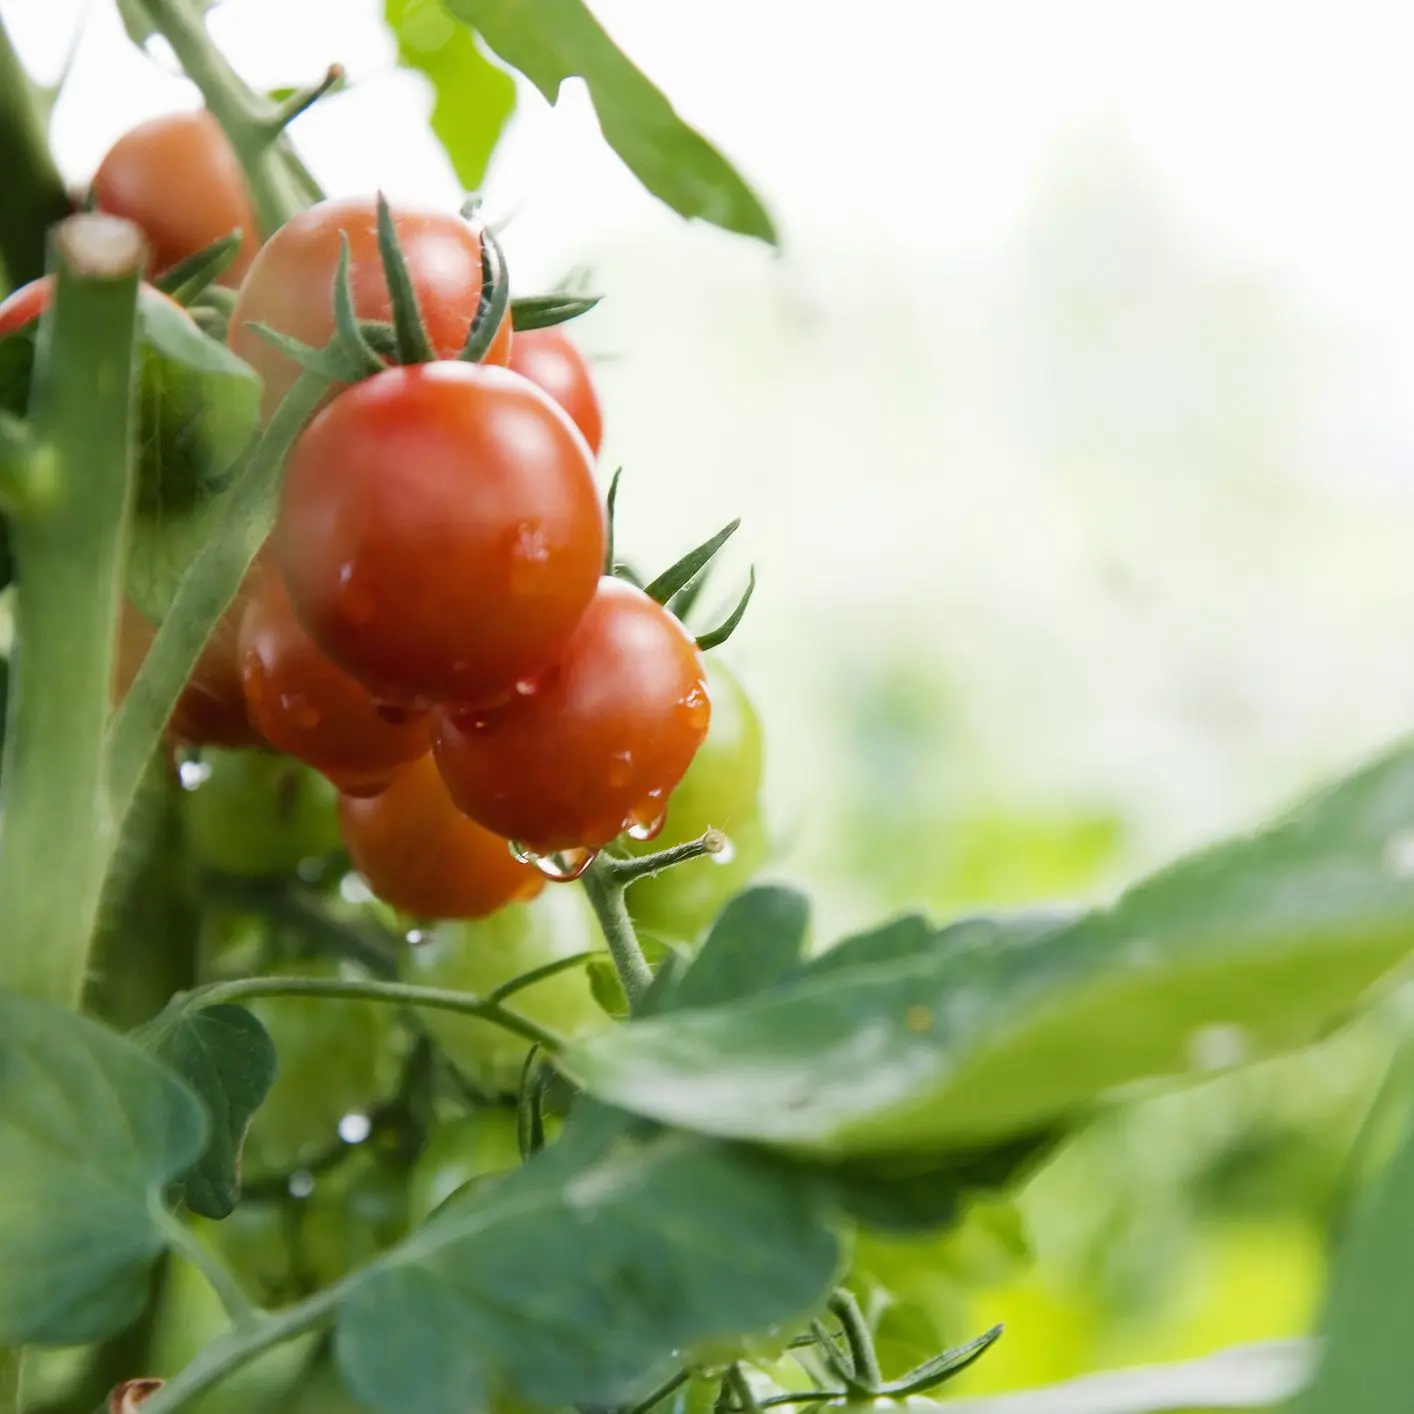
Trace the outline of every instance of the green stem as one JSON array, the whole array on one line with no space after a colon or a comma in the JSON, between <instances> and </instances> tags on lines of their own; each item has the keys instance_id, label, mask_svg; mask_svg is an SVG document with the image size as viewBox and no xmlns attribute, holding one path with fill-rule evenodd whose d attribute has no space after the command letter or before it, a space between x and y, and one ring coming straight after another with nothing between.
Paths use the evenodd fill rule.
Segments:
<instances>
[{"instance_id":1,"label":"green stem","mask_svg":"<svg viewBox=\"0 0 1414 1414\"><path fill-rule=\"evenodd\" d=\"M719 854L726 848L727 838L719 831L712 829L699 838L685 842L651 854L636 857L616 858L604 856L603 871L624 888L637 881L657 875L667 869L696 860Z\"/></svg>"},{"instance_id":2,"label":"green stem","mask_svg":"<svg viewBox=\"0 0 1414 1414\"><path fill-rule=\"evenodd\" d=\"M261 1316L252 1324L234 1330L206 1346L194 1360L143 1404L143 1414L170 1414L187 1405L265 1351L308 1332L329 1325L351 1284L363 1275L357 1272L274 1315Z\"/></svg>"},{"instance_id":3,"label":"green stem","mask_svg":"<svg viewBox=\"0 0 1414 1414\"><path fill-rule=\"evenodd\" d=\"M227 1267L188 1227L156 1200L148 1205L153 1218L166 1237L168 1246L197 1269L216 1295L232 1325L238 1328L251 1327L260 1315Z\"/></svg>"},{"instance_id":4,"label":"green stem","mask_svg":"<svg viewBox=\"0 0 1414 1414\"><path fill-rule=\"evenodd\" d=\"M672 1395L692 1377L692 1371L683 1368L654 1390L641 1401L628 1410L626 1414L647 1414Z\"/></svg>"},{"instance_id":5,"label":"green stem","mask_svg":"<svg viewBox=\"0 0 1414 1414\"><path fill-rule=\"evenodd\" d=\"M733 1364L727 1373L725 1383L735 1396L738 1408L751 1414L758 1414L761 1406L750 1386L749 1380L739 1364Z\"/></svg>"},{"instance_id":6,"label":"green stem","mask_svg":"<svg viewBox=\"0 0 1414 1414\"><path fill-rule=\"evenodd\" d=\"M625 902L623 881L614 873L616 862L601 854L585 872L581 881L595 913L632 1011L636 1008L652 983L653 975L639 942Z\"/></svg>"},{"instance_id":7,"label":"green stem","mask_svg":"<svg viewBox=\"0 0 1414 1414\"><path fill-rule=\"evenodd\" d=\"M381 1001L412 1007L439 1009L471 1015L497 1025L525 1039L536 1042L552 1052L562 1051L567 1044L561 1036L524 1016L487 999L468 993L372 979L360 980L323 979L299 977L250 977L208 984L188 994L187 1005L197 1008L254 997L300 997L345 1000L351 999Z\"/></svg>"},{"instance_id":8,"label":"green stem","mask_svg":"<svg viewBox=\"0 0 1414 1414\"><path fill-rule=\"evenodd\" d=\"M130 808L142 774L157 747L180 692L215 623L230 604L254 558L273 527L279 481L287 451L328 387L329 379L306 371L287 395L233 485L211 506L211 532L179 583L170 608L108 731L109 801L113 820L121 824Z\"/></svg>"},{"instance_id":9,"label":"green stem","mask_svg":"<svg viewBox=\"0 0 1414 1414\"><path fill-rule=\"evenodd\" d=\"M103 744L110 698L122 562L132 498L136 293L146 248L138 228L108 217L79 215L56 228L56 295L40 326L30 406L33 435L51 452L60 485L56 502L41 513L14 518L8 525L17 568L14 651L3 767L4 831L0 841L0 987L74 1007L79 1000L103 882L116 834L104 797Z\"/></svg>"},{"instance_id":10,"label":"green stem","mask_svg":"<svg viewBox=\"0 0 1414 1414\"><path fill-rule=\"evenodd\" d=\"M208 35L198 6L190 0L143 0L143 7L154 26L166 38L186 74L200 90L207 106L225 131L243 167L263 237L267 237L308 205L305 189L279 142L279 106L260 97L240 78Z\"/></svg>"},{"instance_id":11,"label":"green stem","mask_svg":"<svg viewBox=\"0 0 1414 1414\"><path fill-rule=\"evenodd\" d=\"M19 61L0 18L0 168L4 173L4 196L0 203L0 262L13 285L17 286L40 276L45 269L46 242L49 229L72 211L63 182L49 152L42 116L35 101L33 84Z\"/></svg>"},{"instance_id":12,"label":"green stem","mask_svg":"<svg viewBox=\"0 0 1414 1414\"><path fill-rule=\"evenodd\" d=\"M518 975L499 985L487 994L487 1001L494 1003L500 1003L516 993L562 972L585 965L596 957L602 957L602 951L588 951L559 958Z\"/></svg>"},{"instance_id":13,"label":"green stem","mask_svg":"<svg viewBox=\"0 0 1414 1414\"><path fill-rule=\"evenodd\" d=\"M853 1363L854 1382L870 1393L877 1391L882 1383L882 1376L875 1351L872 1334L853 1294L841 1287L829 1300L830 1309L840 1321Z\"/></svg>"},{"instance_id":14,"label":"green stem","mask_svg":"<svg viewBox=\"0 0 1414 1414\"><path fill-rule=\"evenodd\" d=\"M22 1351L17 1349L0 1348L0 1414L18 1414L21 1406L21 1389Z\"/></svg>"}]
</instances>

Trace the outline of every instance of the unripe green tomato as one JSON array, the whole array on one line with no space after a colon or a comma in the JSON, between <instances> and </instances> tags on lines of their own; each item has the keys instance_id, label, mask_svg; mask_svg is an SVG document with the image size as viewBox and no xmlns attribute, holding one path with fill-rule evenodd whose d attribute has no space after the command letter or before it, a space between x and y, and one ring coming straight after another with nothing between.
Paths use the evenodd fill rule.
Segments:
<instances>
[{"instance_id":1,"label":"unripe green tomato","mask_svg":"<svg viewBox=\"0 0 1414 1414\"><path fill-rule=\"evenodd\" d=\"M247 877L264 877L292 873L303 859L325 857L339 846L335 788L318 773L290 758L259 750L211 751L202 756L211 774L184 797L187 826L194 855L200 863L219 872Z\"/></svg>"},{"instance_id":2,"label":"unripe green tomato","mask_svg":"<svg viewBox=\"0 0 1414 1414\"><path fill-rule=\"evenodd\" d=\"M253 1176L284 1173L312 1161L339 1140L338 1123L346 1114L365 1114L396 1087L400 1065L393 1009L383 1002L303 997L254 998L248 1005L269 1031L280 1067L274 1086L253 1119L244 1148L244 1170ZM271 967L266 976L356 978L362 975L350 965L324 958Z\"/></svg>"},{"instance_id":3,"label":"unripe green tomato","mask_svg":"<svg viewBox=\"0 0 1414 1414\"><path fill-rule=\"evenodd\" d=\"M305 1271L322 1288L365 1264L405 1236L409 1226L408 1171L404 1165L369 1149L353 1154L333 1171L316 1176L314 1188L304 1203L301 1230L301 1249Z\"/></svg>"},{"instance_id":4,"label":"unripe green tomato","mask_svg":"<svg viewBox=\"0 0 1414 1414\"><path fill-rule=\"evenodd\" d=\"M516 1169L521 1164L515 1111L507 1107L485 1107L435 1128L415 1164L409 1182L408 1200L411 1224L419 1225L452 1194L474 1180Z\"/></svg>"},{"instance_id":5,"label":"unripe green tomato","mask_svg":"<svg viewBox=\"0 0 1414 1414\"><path fill-rule=\"evenodd\" d=\"M760 719L738 680L719 663L710 663L708 680L713 710L708 735L683 780L669 798L665 828L652 842L626 842L631 854L644 855L700 837L710 827L724 832L729 842L728 851L709 860L693 861L633 885L627 896L630 914L641 927L671 939L692 940L710 923L723 903L747 884L766 859L769 844L757 805L763 776L763 740Z\"/></svg>"},{"instance_id":6,"label":"unripe green tomato","mask_svg":"<svg viewBox=\"0 0 1414 1414\"><path fill-rule=\"evenodd\" d=\"M756 1365L770 1365L781 1359L789 1349L793 1333L775 1327L766 1333L740 1338L704 1342L690 1348L686 1355L686 1363L698 1368L720 1370L739 1362L744 1362Z\"/></svg>"},{"instance_id":7,"label":"unripe green tomato","mask_svg":"<svg viewBox=\"0 0 1414 1414\"><path fill-rule=\"evenodd\" d=\"M405 982L483 995L507 981L549 962L603 946L584 892L570 885L552 885L528 903L509 905L482 921L444 922L426 934L424 942L406 947L400 955L399 974ZM503 1028L470 1016L443 1010L425 1009L420 1012L421 1021L448 1057L473 1083L493 1093L516 1094L530 1043ZM582 965L554 975L515 994L507 1005L562 1035L577 1038L611 1023L594 999Z\"/></svg>"}]
</instances>

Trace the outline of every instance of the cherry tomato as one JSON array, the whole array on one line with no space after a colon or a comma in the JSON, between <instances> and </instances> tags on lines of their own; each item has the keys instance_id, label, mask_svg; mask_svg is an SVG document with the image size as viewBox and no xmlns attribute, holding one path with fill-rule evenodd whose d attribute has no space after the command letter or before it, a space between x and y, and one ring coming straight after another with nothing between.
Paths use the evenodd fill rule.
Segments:
<instances>
[{"instance_id":1,"label":"cherry tomato","mask_svg":"<svg viewBox=\"0 0 1414 1414\"><path fill-rule=\"evenodd\" d=\"M260 236L239 159L219 123L206 110L164 115L141 124L118 139L100 163L93 180L93 194L99 210L131 220L145 232L153 252L153 274L159 274L236 230L242 232L242 244L232 265L223 273L220 283L236 287L254 259Z\"/></svg>"},{"instance_id":2,"label":"cherry tomato","mask_svg":"<svg viewBox=\"0 0 1414 1414\"><path fill-rule=\"evenodd\" d=\"M215 626L174 709L168 725L168 739L177 744L234 748L259 746L263 740L248 716L235 656L239 617L245 605L240 595ZM121 700L133 682L158 630L126 599L121 604L114 676L114 700Z\"/></svg>"},{"instance_id":3,"label":"cherry tomato","mask_svg":"<svg viewBox=\"0 0 1414 1414\"><path fill-rule=\"evenodd\" d=\"M453 1194L470 1183L516 1169L521 1163L515 1111L508 1106L484 1107L435 1128L413 1168L408 1189L410 1219L417 1226Z\"/></svg>"},{"instance_id":4,"label":"cherry tomato","mask_svg":"<svg viewBox=\"0 0 1414 1414\"><path fill-rule=\"evenodd\" d=\"M429 755L400 771L384 791L369 798L341 797L338 816L343 838L353 863L376 896L393 907L422 919L480 918L517 899L532 897L545 882L535 868L514 860L505 839L491 833L456 809Z\"/></svg>"},{"instance_id":5,"label":"cherry tomato","mask_svg":"<svg viewBox=\"0 0 1414 1414\"><path fill-rule=\"evenodd\" d=\"M338 1123L347 1114L365 1114L395 1088L400 1066L393 1030L394 1012L388 1005L372 1001L293 997L254 998L247 1004L269 1031L280 1063L276 1083L251 1122L244 1149L243 1170L251 1177L285 1173L322 1155L339 1140ZM361 975L351 965L326 959L311 959L295 964L282 964L265 970L263 975L334 979Z\"/></svg>"},{"instance_id":6,"label":"cherry tomato","mask_svg":"<svg viewBox=\"0 0 1414 1414\"><path fill-rule=\"evenodd\" d=\"M763 773L762 732L756 711L736 678L720 662L712 662L707 673L713 711L709 732L690 768L670 797L664 830L650 843L626 842L629 853L640 855L698 838L709 828L721 830L728 838L728 849L720 855L672 869L631 886L627 896L631 915L642 927L668 937L689 940L711 923L723 903L741 889L762 865L769 849L766 833L757 809Z\"/></svg>"},{"instance_id":7,"label":"cherry tomato","mask_svg":"<svg viewBox=\"0 0 1414 1414\"><path fill-rule=\"evenodd\" d=\"M295 618L281 577L273 571L263 574L242 615L237 651L247 707L253 724L273 746L317 768L343 790L357 795L384 787L399 768L427 753L431 744L425 713L404 709L377 709L366 689L323 656Z\"/></svg>"},{"instance_id":8,"label":"cherry tomato","mask_svg":"<svg viewBox=\"0 0 1414 1414\"><path fill-rule=\"evenodd\" d=\"M538 852L604 845L634 823L647 824L662 814L669 794L686 772L708 729L711 709L702 656L680 622L641 591L615 578L602 578L594 598L554 665L504 704L484 709L446 707L434 712L434 753L456 805L487 827Z\"/></svg>"},{"instance_id":9,"label":"cherry tomato","mask_svg":"<svg viewBox=\"0 0 1414 1414\"><path fill-rule=\"evenodd\" d=\"M537 385L564 409L582 433L592 453L598 455L602 439L602 412L587 361L577 347L558 325L546 328L522 332L515 336L508 366Z\"/></svg>"},{"instance_id":10,"label":"cherry tomato","mask_svg":"<svg viewBox=\"0 0 1414 1414\"><path fill-rule=\"evenodd\" d=\"M16 289L0 302L0 338L8 335L24 327L39 317L51 305L54 288L54 277L46 274ZM163 301L189 318L181 305L164 293L144 283L140 288L140 299Z\"/></svg>"},{"instance_id":11,"label":"cherry tomato","mask_svg":"<svg viewBox=\"0 0 1414 1414\"><path fill-rule=\"evenodd\" d=\"M350 253L350 282L356 312L363 321L391 321L391 305L378 248L376 200L370 196L325 201L289 220L262 248L240 290L229 324L228 344L263 380L262 418L268 420L299 375L299 367L248 326L259 322L320 349L334 333L333 294L342 234L347 237ZM395 211L394 223L429 338L439 357L452 359L463 347L480 299L482 287L482 241L477 229L458 217L439 212ZM512 337L509 310L482 362L506 364Z\"/></svg>"},{"instance_id":12,"label":"cherry tomato","mask_svg":"<svg viewBox=\"0 0 1414 1414\"><path fill-rule=\"evenodd\" d=\"M219 872L246 877L266 877L292 873L301 860L326 856L338 846L334 790L323 778L299 763L264 751L212 752L204 757L210 776L184 795L186 820L193 852L200 863Z\"/></svg>"},{"instance_id":13,"label":"cherry tomato","mask_svg":"<svg viewBox=\"0 0 1414 1414\"><path fill-rule=\"evenodd\" d=\"M380 697L398 702L422 698L479 701L512 693L514 683L546 665L560 649L594 594L606 547L604 516L584 442L562 411L532 384L502 369L454 362L387 370L348 389L303 431L287 467L274 547L296 614L321 650Z\"/></svg>"},{"instance_id":14,"label":"cherry tomato","mask_svg":"<svg viewBox=\"0 0 1414 1414\"><path fill-rule=\"evenodd\" d=\"M404 981L483 995L505 982L555 960L602 947L597 925L582 890L551 887L529 903L511 905L486 919L467 923L442 923L421 942L407 947L400 956L399 975ZM418 1016L445 1054L472 1082L493 1093L516 1094L529 1043L491 1023L450 1011L425 1009ZM565 1037L581 1037L613 1024L594 999L583 966L577 966L532 984L516 994L507 1004Z\"/></svg>"}]
</instances>

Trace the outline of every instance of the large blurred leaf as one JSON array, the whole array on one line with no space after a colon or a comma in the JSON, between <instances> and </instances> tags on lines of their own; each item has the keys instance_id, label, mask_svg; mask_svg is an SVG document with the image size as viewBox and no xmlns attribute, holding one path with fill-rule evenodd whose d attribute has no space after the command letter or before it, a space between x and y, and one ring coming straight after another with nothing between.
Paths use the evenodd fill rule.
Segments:
<instances>
[{"instance_id":1,"label":"large blurred leaf","mask_svg":"<svg viewBox=\"0 0 1414 1414\"><path fill-rule=\"evenodd\" d=\"M435 91L430 125L447 153L461 185L469 191L480 186L495 144L516 103L514 78L483 56L472 33L448 15L440 0L385 0L384 16L396 39L400 63L424 74Z\"/></svg>"},{"instance_id":2,"label":"large blurred leaf","mask_svg":"<svg viewBox=\"0 0 1414 1414\"><path fill-rule=\"evenodd\" d=\"M188 1168L203 1149L206 1126L200 1103L187 1087L137 1047L91 1021L48 1004L0 994L0 1345L80 1343L102 1338L134 1319L146 1301L148 1267L165 1242L149 1208L166 1184Z\"/></svg>"},{"instance_id":3,"label":"large blurred leaf","mask_svg":"<svg viewBox=\"0 0 1414 1414\"><path fill-rule=\"evenodd\" d=\"M1323 1324L1326 1336L1323 1358L1311 1387L1293 1405L1291 1414L1402 1414L1410 1408L1414 1379L1414 1342L1410 1338L1410 1311L1414 1296L1414 1124L1410 1124L1402 1145L1382 1176L1374 1194L1358 1214L1337 1267Z\"/></svg>"},{"instance_id":4,"label":"large blurred leaf","mask_svg":"<svg viewBox=\"0 0 1414 1414\"><path fill-rule=\"evenodd\" d=\"M809 1177L758 1154L689 1135L653 1132L616 1113L585 1104L555 1145L496 1186L450 1202L418 1234L374 1267L341 1308L337 1334L339 1364L357 1399L383 1414L465 1414L510 1397L538 1408L629 1402L685 1346L757 1333L773 1325L802 1319L824 1302L840 1265L840 1251Z\"/></svg>"},{"instance_id":5,"label":"large blurred leaf","mask_svg":"<svg viewBox=\"0 0 1414 1414\"><path fill-rule=\"evenodd\" d=\"M266 1029L253 1013L237 1005L217 1005L192 1011L179 997L159 1016L133 1036L136 1040L193 1088L205 1104L211 1121L205 1151L182 1179L182 1195L193 1212L212 1218L224 1218L234 1210L240 1194L240 1152L251 1118L269 1092L278 1071L275 1048Z\"/></svg>"},{"instance_id":6,"label":"large blurred leaf","mask_svg":"<svg viewBox=\"0 0 1414 1414\"><path fill-rule=\"evenodd\" d=\"M680 983L674 988L671 1004L673 1010L721 1005L758 993L797 965L806 940L809 917L809 899L795 890L779 886L761 886L736 895L723 908Z\"/></svg>"},{"instance_id":7,"label":"large blurred leaf","mask_svg":"<svg viewBox=\"0 0 1414 1414\"><path fill-rule=\"evenodd\" d=\"M827 1155L949 1151L1044 1128L1114 1089L1145 1078L1191 1074L1309 1042L1344 1021L1368 989L1406 958L1414 943L1414 749L1406 744L1258 835L1238 839L1180 862L1127 892L1114 906L1072 920L970 922L966 941L945 929L929 948L882 946L879 964L804 968L797 978L743 1004L630 1023L569 1053L566 1069L602 1099L685 1128ZM850 949L862 959L870 944L861 938Z\"/></svg>"},{"instance_id":8,"label":"large blurred leaf","mask_svg":"<svg viewBox=\"0 0 1414 1414\"><path fill-rule=\"evenodd\" d=\"M584 79L607 141L649 191L682 216L699 218L729 230L775 243L777 238L771 217L750 187L706 139L680 119L665 96L620 51L581 0L445 0L451 13L475 28L495 53L530 79L549 102L556 102L563 81L576 76Z\"/></svg>"}]
</instances>

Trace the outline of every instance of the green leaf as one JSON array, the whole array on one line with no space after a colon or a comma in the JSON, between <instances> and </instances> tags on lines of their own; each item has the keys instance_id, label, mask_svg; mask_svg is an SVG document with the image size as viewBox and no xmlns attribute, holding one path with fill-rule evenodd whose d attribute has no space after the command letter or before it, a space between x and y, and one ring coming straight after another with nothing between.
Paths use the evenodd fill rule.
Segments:
<instances>
[{"instance_id":1,"label":"green leaf","mask_svg":"<svg viewBox=\"0 0 1414 1414\"><path fill-rule=\"evenodd\" d=\"M710 142L680 119L664 95L620 51L581 0L446 0L449 11L475 29L498 56L525 75L551 104L556 101L563 81L576 76L584 79L607 141L650 192L678 213L775 244L778 238L771 218L758 197Z\"/></svg>"},{"instance_id":2,"label":"green leaf","mask_svg":"<svg viewBox=\"0 0 1414 1414\"><path fill-rule=\"evenodd\" d=\"M522 296L511 301L512 327L515 332L526 332L555 326L575 319L590 311L600 302L601 296L578 296L564 293L536 296Z\"/></svg>"},{"instance_id":3,"label":"green leaf","mask_svg":"<svg viewBox=\"0 0 1414 1414\"><path fill-rule=\"evenodd\" d=\"M980 1146L1046 1128L1122 1086L1157 1077L1186 1077L1313 1041L1347 1020L1369 990L1408 957L1414 935L1414 749L1407 742L1265 831L1187 858L1128 891L1114 906L1071 919L972 920L965 939L945 929L928 948L822 971L818 965L747 1003L634 1022L570 1051L562 1067L600 1099L685 1128L839 1158L866 1153L940 1153Z\"/></svg>"},{"instance_id":4,"label":"green leaf","mask_svg":"<svg viewBox=\"0 0 1414 1414\"><path fill-rule=\"evenodd\" d=\"M1414 1295L1414 1122L1409 1123L1401 1146L1381 1176L1374 1193L1358 1212L1337 1264L1324 1320L1324 1354L1311 1387L1292 1406L1291 1414L1380 1414L1406 1409L1414 1382L1414 1345L1409 1338L1409 1307Z\"/></svg>"},{"instance_id":5,"label":"green leaf","mask_svg":"<svg viewBox=\"0 0 1414 1414\"><path fill-rule=\"evenodd\" d=\"M185 1085L135 1045L91 1021L46 1003L0 994L0 1312L0 1345L85 1343L105 1337L133 1320L146 1302L148 1267L165 1243L150 1206L168 1183L187 1169L202 1151L207 1126L198 1099Z\"/></svg>"},{"instance_id":6,"label":"green leaf","mask_svg":"<svg viewBox=\"0 0 1414 1414\"><path fill-rule=\"evenodd\" d=\"M681 558L646 586L644 592L660 604L664 604L707 566L740 526L739 517Z\"/></svg>"},{"instance_id":7,"label":"green leaf","mask_svg":"<svg viewBox=\"0 0 1414 1414\"><path fill-rule=\"evenodd\" d=\"M628 1118L585 1102L555 1144L497 1185L452 1201L401 1247L376 1264L342 1304L335 1341L339 1364L357 1400L384 1414L461 1414L507 1397L541 1408L628 1403L652 1376L663 1373L676 1350L706 1340L737 1338L807 1316L823 1302L836 1278L841 1252L809 1178L760 1154L681 1134L637 1132Z\"/></svg>"},{"instance_id":8,"label":"green leaf","mask_svg":"<svg viewBox=\"0 0 1414 1414\"><path fill-rule=\"evenodd\" d=\"M432 85L434 96L431 125L451 161L459 182L466 190L480 187L495 145L515 106L516 90L513 78L482 55L473 34L450 18L438 0L385 0L384 17L395 37L399 62L422 73Z\"/></svg>"},{"instance_id":9,"label":"green leaf","mask_svg":"<svg viewBox=\"0 0 1414 1414\"><path fill-rule=\"evenodd\" d=\"M806 941L810 910L808 899L798 891L780 886L761 886L736 895L723 908L673 996L673 1010L724 1005L759 993L797 966Z\"/></svg>"},{"instance_id":10,"label":"green leaf","mask_svg":"<svg viewBox=\"0 0 1414 1414\"><path fill-rule=\"evenodd\" d=\"M217 1005L190 1011L179 998L132 1038L191 1086L205 1104L211 1121L205 1151L180 1182L186 1205L202 1216L221 1219L233 1212L240 1194L240 1152L250 1120L275 1081L278 1065L274 1046L263 1024L249 1011L237 1005Z\"/></svg>"},{"instance_id":11,"label":"green leaf","mask_svg":"<svg viewBox=\"0 0 1414 1414\"><path fill-rule=\"evenodd\" d=\"M978 1360L1003 1334L1003 1326L997 1325L965 1344L940 1353L897 1380L884 1386L879 1392L882 1396L895 1399L905 1399L933 1388L955 1377Z\"/></svg>"}]
</instances>

